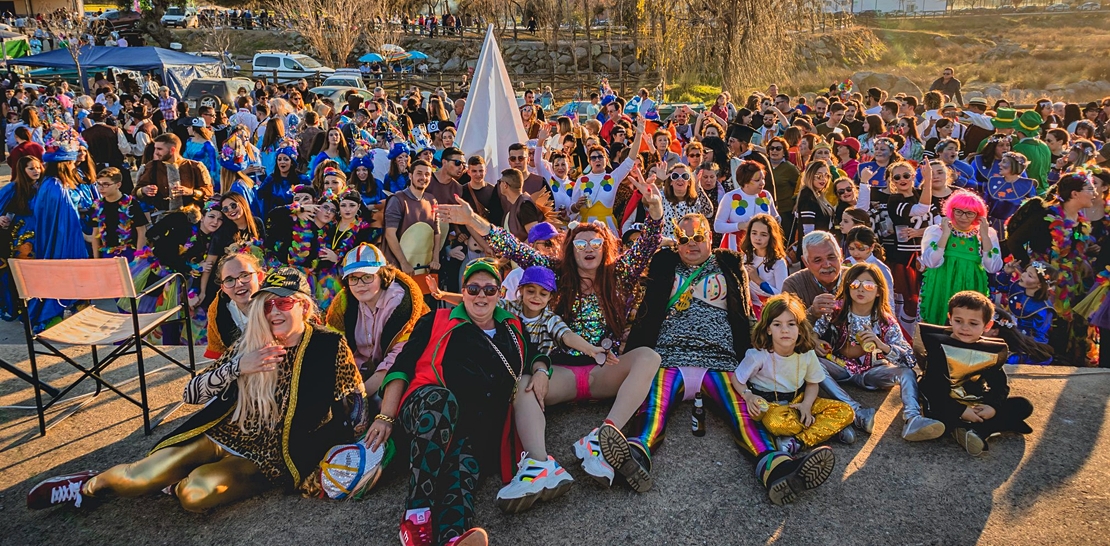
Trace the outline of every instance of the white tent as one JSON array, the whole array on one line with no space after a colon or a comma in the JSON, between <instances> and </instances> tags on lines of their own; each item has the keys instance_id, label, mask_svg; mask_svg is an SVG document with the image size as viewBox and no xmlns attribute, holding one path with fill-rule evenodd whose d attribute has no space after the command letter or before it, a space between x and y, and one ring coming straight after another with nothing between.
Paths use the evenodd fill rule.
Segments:
<instances>
[{"instance_id":1,"label":"white tent","mask_svg":"<svg viewBox=\"0 0 1110 546\"><path fill-rule=\"evenodd\" d=\"M456 145L467 155L481 155L486 161L486 182L494 183L499 179L501 170L509 168L508 148L511 144L527 142L527 138L519 113L514 91L498 45L494 37L494 28L491 23L488 28L473 77L456 137Z\"/></svg>"}]
</instances>

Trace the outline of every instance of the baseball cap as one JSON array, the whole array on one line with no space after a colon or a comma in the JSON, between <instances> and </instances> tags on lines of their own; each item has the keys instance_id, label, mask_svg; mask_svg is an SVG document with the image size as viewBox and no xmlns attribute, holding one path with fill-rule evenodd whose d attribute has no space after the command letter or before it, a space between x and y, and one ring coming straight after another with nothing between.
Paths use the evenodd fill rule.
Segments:
<instances>
[{"instance_id":1,"label":"baseball cap","mask_svg":"<svg viewBox=\"0 0 1110 546\"><path fill-rule=\"evenodd\" d=\"M518 285L522 287L529 284L534 284L550 292L556 292L556 281L554 273L551 269L543 266L533 266L525 269Z\"/></svg>"},{"instance_id":2,"label":"baseball cap","mask_svg":"<svg viewBox=\"0 0 1110 546\"><path fill-rule=\"evenodd\" d=\"M259 291L254 294L252 298L257 297L261 294L267 292L282 297L290 296L297 293L310 296L310 291L308 283L304 275L296 269L291 267L281 267L272 271L266 276L261 285Z\"/></svg>"},{"instance_id":3,"label":"baseball cap","mask_svg":"<svg viewBox=\"0 0 1110 546\"><path fill-rule=\"evenodd\" d=\"M358 246L347 253L345 258L342 272L342 276L345 278L352 274L359 273L370 275L374 274L387 264L383 253L374 245L367 243L363 243Z\"/></svg>"},{"instance_id":4,"label":"baseball cap","mask_svg":"<svg viewBox=\"0 0 1110 546\"><path fill-rule=\"evenodd\" d=\"M482 272L492 275L499 284L502 280L500 272L495 263L492 259L485 258L481 258L472 262L465 268L463 276L463 282L466 282L472 275Z\"/></svg>"},{"instance_id":5,"label":"baseball cap","mask_svg":"<svg viewBox=\"0 0 1110 546\"><path fill-rule=\"evenodd\" d=\"M546 241L555 238L558 234L557 230L550 222L541 222L534 225L528 232L528 243L533 244L538 241Z\"/></svg>"}]
</instances>

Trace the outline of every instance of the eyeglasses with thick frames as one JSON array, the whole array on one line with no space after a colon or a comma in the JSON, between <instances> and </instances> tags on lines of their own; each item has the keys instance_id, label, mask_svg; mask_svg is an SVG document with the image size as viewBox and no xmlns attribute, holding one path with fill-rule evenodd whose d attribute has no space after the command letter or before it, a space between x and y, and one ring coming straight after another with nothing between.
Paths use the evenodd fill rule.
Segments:
<instances>
[{"instance_id":1,"label":"eyeglasses with thick frames","mask_svg":"<svg viewBox=\"0 0 1110 546\"><path fill-rule=\"evenodd\" d=\"M913 178L913 174L895 174L891 176L892 181L893 180L906 180L911 179Z\"/></svg>"},{"instance_id":2,"label":"eyeglasses with thick frames","mask_svg":"<svg viewBox=\"0 0 1110 546\"><path fill-rule=\"evenodd\" d=\"M257 275L258 272L254 271L245 271L236 276L228 276L217 282L222 286L231 287L238 283L249 283L252 276Z\"/></svg>"},{"instance_id":3,"label":"eyeglasses with thick frames","mask_svg":"<svg viewBox=\"0 0 1110 546\"><path fill-rule=\"evenodd\" d=\"M691 177L690 173L686 172L678 173L680 172L672 172L669 176L671 181L676 181L680 179L682 180L689 181Z\"/></svg>"},{"instance_id":4,"label":"eyeglasses with thick frames","mask_svg":"<svg viewBox=\"0 0 1110 546\"><path fill-rule=\"evenodd\" d=\"M600 250L604 241L600 238L594 238L590 240L574 240L573 245L577 251L584 252L587 248L587 246L594 250Z\"/></svg>"},{"instance_id":5,"label":"eyeglasses with thick frames","mask_svg":"<svg viewBox=\"0 0 1110 546\"><path fill-rule=\"evenodd\" d=\"M976 218L979 214L975 211L958 209L952 209L953 216L968 219L972 219Z\"/></svg>"},{"instance_id":6,"label":"eyeglasses with thick frames","mask_svg":"<svg viewBox=\"0 0 1110 546\"><path fill-rule=\"evenodd\" d=\"M359 276L352 275L347 278L350 286L355 286L361 284L366 285L370 285L377 276L369 273L368 275L357 275Z\"/></svg>"},{"instance_id":7,"label":"eyeglasses with thick frames","mask_svg":"<svg viewBox=\"0 0 1110 546\"><path fill-rule=\"evenodd\" d=\"M498 294L500 290L500 287L496 285L487 285L469 284L464 287L466 293L471 296L477 296L481 294L487 297L492 297Z\"/></svg>"}]
</instances>

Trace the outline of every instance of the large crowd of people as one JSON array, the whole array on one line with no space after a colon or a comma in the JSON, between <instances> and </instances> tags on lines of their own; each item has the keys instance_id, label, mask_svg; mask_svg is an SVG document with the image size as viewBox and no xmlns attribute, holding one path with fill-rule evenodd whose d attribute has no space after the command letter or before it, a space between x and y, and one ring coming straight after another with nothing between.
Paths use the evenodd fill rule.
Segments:
<instances>
[{"instance_id":1,"label":"large crowd of people","mask_svg":"<svg viewBox=\"0 0 1110 546\"><path fill-rule=\"evenodd\" d=\"M1099 331L1110 326L1105 296L1110 284L1110 147L1110 97L1083 105L1041 100L1027 109L965 96L948 68L924 97L895 95L842 82L807 100L770 88L737 101L724 92L703 112L685 105L664 113L644 89L626 101L603 81L577 115L556 116L528 90L519 109L527 141L508 145L503 166L456 147L456 127L469 104L443 92L348 97L342 105L312 94L305 83L257 86L228 109L191 108L156 86L100 74L88 96L51 85L44 94L8 89L0 110L8 137L13 181L0 189L0 249L8 259L123 257L140 289L173 272L190 279L189 291L143 302L148 310L188 298L194 335L215 363L187 383L184 401L205 406L138 462L45 480L27 496L30 508L164 492L192 511L208 510L274 486L332 499L362 497L389 463L411 469L400 531L403 544L486 544L474 518L476 481L496 467L505 483L496 500L505 512L520 512L565 493L575 481L545 444L548 405L602 399L608 412L572 446L585 474L607 487L623 482L639 493L652 488L652 463L677 402L703 397L723 417L771 502L785 504L824 482L834 469L832 442L850 443L873 430L876 411L853 399L852 390L900 388L905 441L929 441L949 435L972 456L982 454L999 432L1029 433L1030 402L1010 395L1003 363L1110 365ZM20 307L5 274L2 312L9 321L25 313L35 331L48 328L81 302L35 301ZM181 328L159 332L163 343L181 343Z\"/></svg>"}]
</instances>

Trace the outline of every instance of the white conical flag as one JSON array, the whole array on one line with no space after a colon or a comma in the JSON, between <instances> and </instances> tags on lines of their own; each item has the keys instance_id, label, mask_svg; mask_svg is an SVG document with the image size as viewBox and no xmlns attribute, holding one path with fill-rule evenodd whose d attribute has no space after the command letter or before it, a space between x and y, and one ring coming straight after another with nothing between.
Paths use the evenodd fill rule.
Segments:
<instances>
[{"instance_id":1,"label":"white conical flag","mask_svg":"<svg viewBox=\"0 0 1110 546\"><path fill-rule=\"evenodd\" d=\"M514 143L524 143L528 140L520 116L515 94L497 42L494 36L494 28L491 23L488 28L473 76L456 137L456 145L468 156L479 154L486 160L486 182L494 183L499 179L501 170L509 168L508 157L508 147Z\"/></svg>"}]
</instances>

